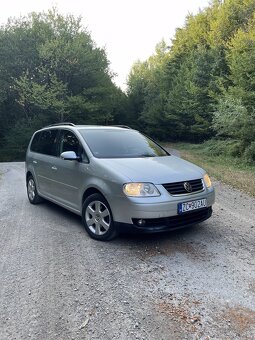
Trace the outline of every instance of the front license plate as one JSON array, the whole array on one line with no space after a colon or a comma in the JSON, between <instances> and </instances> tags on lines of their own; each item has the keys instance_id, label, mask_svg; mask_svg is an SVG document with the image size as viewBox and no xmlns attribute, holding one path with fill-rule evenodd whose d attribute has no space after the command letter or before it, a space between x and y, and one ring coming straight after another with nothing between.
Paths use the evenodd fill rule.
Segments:
<instances>
[{"instance_id":1,"label":"front license plate","mask_svg":"<svg viewBox=\"0 0 255 340\"><path fill-rule=\"evenodd\" d=\"M207 207L207 200L205 199L198 199L200 200L196 200L182 203L178 203L178 214L180 214L191 211Z\"/></svg>"}]
</instances>

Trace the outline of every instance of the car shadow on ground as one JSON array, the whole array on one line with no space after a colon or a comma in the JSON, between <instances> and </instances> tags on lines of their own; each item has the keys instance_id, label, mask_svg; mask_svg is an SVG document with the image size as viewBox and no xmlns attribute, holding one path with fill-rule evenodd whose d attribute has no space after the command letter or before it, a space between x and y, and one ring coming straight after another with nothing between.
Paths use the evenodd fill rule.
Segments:
<instances>
[{"instance_id":1,"label":"car shadow on ground","mask_svg":"<svg viewBox=\"0 0 255 340\"><path fill-rule=\"evenodd\" d=\"M133 247L150 248L161 247L171 241L173 245L182 242L193 242L197 235L203 232L204 226L203 228L204 223L202 223L175 230L165 232L147 233L120 233L117 238L108 242L94 241L100 244L110 244L115 247L127 247L125 246ZM67 232L78 232L82 234L84 233L84 237L90 238L89 237L82 223L81 217L78 215L49 201L45 201L39 206L43 211L43 215L47 214L52 222L52 226L56 225L56 229L63 228Z\"/></svg>"},{"instance_id":2,"label":"car shadow on ground","mask_svg":"<svg viewBox=\"0 0 255 340\"><path fill-rule=\"evenodd\" d=\"M190 226L179 229L166 231L162 232L146 233L135 233L137 232L131 233L122 233L119 235L119 239L125 241L133 241L131 240L138 242L158 242L162 240L169 239L173 239L182 238L187 236L191 233L195 231L197 226L195 224L194 226Z\"/></svg>"}]
</instances>

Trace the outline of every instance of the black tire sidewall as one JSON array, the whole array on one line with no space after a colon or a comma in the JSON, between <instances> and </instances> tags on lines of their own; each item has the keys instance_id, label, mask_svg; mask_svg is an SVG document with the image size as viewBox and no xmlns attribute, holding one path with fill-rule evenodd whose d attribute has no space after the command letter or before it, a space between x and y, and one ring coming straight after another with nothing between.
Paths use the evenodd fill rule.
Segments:
<instances>
[{"instance_id":1,"label":"black tire sidewall","mask_svg":"<svg viewBox=\"0 0 255 340\"><path fill-rule=\"evenodd\" d=\"M82 218L83 224L87 232L90 236L91 238L102 241L107 241L112 239L117 236L117 231L114 222L110 206L106 200L102 195L98 193L95 193L87 197L83 203L82 210ZM101 235L97 235L92 232L87 225L85 216L87 207L92 201L99 201L106 205L107 209L109 210L111 221L110 226L108 230L105 234Z\"/></svg>"}]
</instances>

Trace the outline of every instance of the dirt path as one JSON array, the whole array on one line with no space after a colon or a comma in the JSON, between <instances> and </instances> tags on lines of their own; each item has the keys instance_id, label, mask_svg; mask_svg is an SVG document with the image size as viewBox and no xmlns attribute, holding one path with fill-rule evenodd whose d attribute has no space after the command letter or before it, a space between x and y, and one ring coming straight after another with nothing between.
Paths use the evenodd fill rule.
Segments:
<instances>
[{"instance_id":1,"label":"dirt path","mask_svg":"<svg viewBox=\"0 0 255 340\"><path fill-rule=\"evenodd\" d=\"M191 228L166 234L143 236L123 236L111 242L103 243L94 241L87 236L78 217L50 203L33 206L28 203L25 190L23 163L1 163L0 168L2 174L0 178L0 334L0 340L21 339L65 340L72 339L156 339L255 339L255 199L245 195L220 183L216 183L217 197L213 216L210 220Z\"/></svg>"}]
</instances>

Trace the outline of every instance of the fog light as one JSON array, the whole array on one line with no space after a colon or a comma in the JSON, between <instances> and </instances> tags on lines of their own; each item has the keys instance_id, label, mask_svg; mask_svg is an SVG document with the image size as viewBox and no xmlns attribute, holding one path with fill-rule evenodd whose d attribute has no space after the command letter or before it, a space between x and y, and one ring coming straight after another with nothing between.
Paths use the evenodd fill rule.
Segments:
<instances>
[{"instance_id":1,"label":"fog light","mask_svg":"<svg viewBox=\"0 0 255 340\"><path fill-rule=\"evenodd\" d=\"M146 222L145 220L141 219L140 218L137 222L139 226L144 226Z\"/></svg>"}]
</instances>

